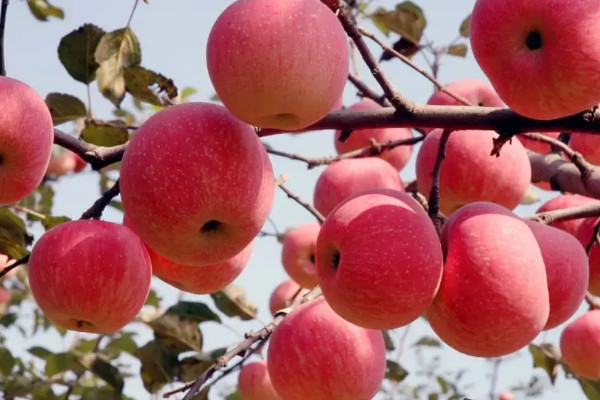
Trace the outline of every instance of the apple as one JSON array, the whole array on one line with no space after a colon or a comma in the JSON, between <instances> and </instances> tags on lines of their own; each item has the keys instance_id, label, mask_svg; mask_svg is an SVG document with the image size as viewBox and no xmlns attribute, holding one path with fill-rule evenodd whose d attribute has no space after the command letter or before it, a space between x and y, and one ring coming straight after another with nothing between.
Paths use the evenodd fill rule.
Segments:
<instances>
[{"instance_id":1,"label":"apple","mask_svg":"<svg viewBox=\"0 0 600 400\"><path fill-rule=\"evenodd\" d=\"M326 216L341 202L347 198L362 191L379 188L385 188L399 190L403 190L404 187L397 170L388 163L378 158L371 158L366 158L346 159L335 162L327 167L319 177L316 184L314 194L314 206L320 213Z\"/></svg>"},{"instance_id":2,"label":"apple","mask_svg":"<svg viewBox=\"0 0 600 400\"><path fill-rule=\"evenodd\" d=\"M593 380L600 379L600 310L592 310L580 316L575 320L566 326L562 333L560 340L560 347L562 355L562 359L570 368L575 374L581 377Z\"/></svg>"},{"instance_id":3,"label":"apple","mask_svg":"<svg viewBox=\"0 0 600 400\"><path fill-rule=\"evenodd\" d=\"M63 223L49 230L37 241L32 250L29 263L29 281L32 293L37 303L47 317L57 325L70 330L102 334L112 333L122 328L134 318L141 309L145 302L150 289L152 270L150 259L143 242L131 229L118 224L97 220L80 220Z\"/></svg>"},{"instance_id":4,"label":"apple","mask_svg":"<svg viewBox=\"0 0 600 400\"><path fill-rule=\"evenodd\" d=\"M591 134L573 133L569 142L569 146L574 150L582 154L583 157L589 162L596 165L600 165L600 136Z\"/></svg>"},{"instance_id":5,"label":"apple","mask_svg":"<svg viewBox=\"0 0 600 400\"><path fill-rule=\"evenodd\" d=\"M77 165L73 153L64 151L66 152L60 152L56 157L52 157L49 162L45 175L48 176L52 176L57 178L67 174L75 169Z\"/></svg>"},{"instance_id":6,"label":"apple","mask_svg":"<svg viewBox=\"0 0 600 400\"><path fill-rule=\"evenodd\" d=\"M291 302L297 294L301 296L309 292L305 289L302 289L296 282L292 280L288 280L278 285L275 289L271 295L269 302L269 308L273 316L276 312L287 307L291 305Z\"/></svg>"},{"instance_id":7,"label":"apple","mask_svg":"<svg viewBox=\"0 0 600 400\"><path fill-rule=\"evenodd\" d=\"M152 264L153 274L165 282L183 291L196 294L211 294L219 291L234 281L241 273L247 264L252 252L253 242L252 242L238 254L227 260L213 264L198 266L189 266L176 263L162 256L147 246L147 248Z\"/></svg>"},{"instance_id":8,"label":"apple","mask_svg":"<svg viewBox=\"0 0 600 400\"><path fill-rule=\"evenodd\" d=\"M80 171L84 170L88 163L82 158L78 155L74 153L72 153L74 157L75 161L75 167L73 171L77 173L78 172L82 172Z\"/></svg>"},{"instance_id":9,"label":"apple","mask_svg":"<svg viewBox=\"0 0 600 400\"><path fill-rule=\"evenodd\" d=\"M498 400L514 400L514 395L510 392L503 392L499 394Z\"/></svg>"},{"instance_id":10,"label":"apple","mask_svg":"<svg viewBox=\"0 0 600 400\"><path fill-rule=\"evenodd\" d=\"M362 129L353 131L346 141L343 142L339 141L342 131L336 131L335 138L335 147L338 154L344 153L369 146L372 138L379 143L385 143L396 140L405 139L409 139L413 137L412 131L407 128L372 128L370 129ZM400 172L408 162L412 153L412 146L399 146L393 149L385 151L376 157L378 157L388 162ZM365 98L361 101L349 107L349 110L370 110L382 108L381 106L370 99Z\"/></svg>"},{"instance_id":11,"label":"apple","mask_svg":"<svg viewBox=\"0 0 600 400\"><path fill-rule=\"evenodd\" d=\"M376 395L383 380L386 368L386 353L382 332L358 327L346 321L335 314L323 297L301 305L290 313L280 324L271 336L267 359L268 371L275 390L284 400L346 400L371 399Z\"/></svg>"},{"instance_id":12,"label":"apple","mask_svg":"<svg viewBox=\"0 0 600 400\"><path fill-rule=\"evenodd\" d=\"M0 286L0 315L2 315L2 306L10 301L11 297L11 293L10 291L5 289Z\"/></svg>"},{"instance_id":13,"label":"apple","mask_svg":"<svg viewBox=\"0 0 600 400\"><path fill-rule=\"evenodd\" d=\"M500 97L511 109L524 116L540 120L551 120L575 114L597 105L600 101L600 43L597 39L600 35L600 4L595 0L570 1L567 7L563 0L534 1L520 0L477 0L471 16L470 27L471 46L477 62L490 81Z\"/></svg>"},{"instance_id":14,"label":"apple","mask_svg":"<svg viewBox=\"0 0 600 400\"><path fill-rule=\"evenodd\" d=\"M238 390L241 400L282 400L276 392L271 382L268 371L266 362L264 360L260 360L244 365L242 368L238 378Z\"/></svg>"},{"instance_id":15,"label":"apple","mask_svg":"<svg viewBox=\"0 0 600 400\"><path fill-rule=\"evenodd\" d=\"M311 289L317 285L317 278L315 266L315 250L317 238L320 230L320 224L316 223L306 223L293 228L286 233L283 240L282 257L282 263L289 276L302 287Z\"/></svg>"},{"instance_id":16,"label":"apple","mask_svg":"<svg viewBox=\"0 0 600 400\"><path fill-rule=\"evenodd\" d=\"M534 221L523 219L533 233L540 248L546 269L550 306L549 316L544 329L547 330L557 326L568 320L577 310L583 301L588 286L589 274L588 258L584 248L575 237L554 227L544 225Z\"/></svg>"},{"instance_id":17,"label":"apple","mask_svg":"<svg viewBox=\"0 0 600 400\"><path fill-rule=\"evenodd\" d=\"M317 241L316 263L319 282L326 300L336 313L353 324L370 329L392 329L406 325L423 315L435 296L442 276L443 257L437 232L429 217L423 212L417 212L414 208L420 206L410 195L400 192L393 196L381 193L366 192L349 199L335 209L325 220Z\"/></svg>"},{"instance_id":18,"label":"apple","mask_svg":"<svg viewBox=\"0 0 600 400\"><path fill-rule=\"evenodd\" d=\"M431 327L444 342L459 352L476 357L497 357L517 351L536 337L545 326L549 315L549 297L544 259L534 235L526 224L513 213L497 204L480 202L467 205L456 212L443 227L442 236L447 252L440 289L426 315Z\"/></svg>"},{"instance_id":19,"label":"apple","mask_svg":"<svg viewBox=\"0 0 600 400\"><path fill-rule=\"evenodd\" d=\"M600 296L600 248L597 243L594 243L589 254L589 282L588 289L594 296ZM576 236L582 245L586 249L591 240L594 233L595 227L600 222L600 218L588 218L583 221L579 227Z\"/></svg>"},{"instance_id":20,"label":"apple","mask_svg":"<svg viewBox=\"0 0 600 400\"><path fill-rule=\"evenodd\" d=\"M446 90L465 99L475 106L492 107L505 108L505 105L499 97L491 85L478 79L468 78L450 83L444 86ZM436 90L432 96L431 96L426 104L433 105L462 106L463 104L446 93L440 90Z\"/></svg>"},{"instance_id":21,"label":"apple","mask_svg":"<svg viewBox=\"0 0 600 400\"><path fill-rule=\"evenodd\" d=\"M42 180L51 156L54 133L51 115L43 99L29 86L17 80L3 76L0 77L0 150L0 204L15 203L32 193Z\"/></svg>"},{"instance_id":22,"label":"apple","mask_svg":"<svg viewBox=\"0 0 600 400\"><path fill-rule=\"evenodd\" d=\"M210 78L218 95L228 109L239 118L255 126L291 130L300 130L318 121L327 115L341 96L347 79L349 68L349 54L346 34L334 13L325 5L318 0L238 0L231 5L219 16L210 33L207 46L207 61Z\"/></svg>"},{"instance_id":23,"label":"apple","mask_svg":"<svg viewBox=\"0 0 600 400\"><path fill-rule=\"evenodd\" d=\"M490 131L464 130L452 132L446 145L446 156L441 166L440 183L440 209L444 214L449 215L464 205L472 202L481 201L494 202L512 210L518 205L527 191L531 178L531 168L527 153L521 143L517 140L505 144L500 151L500 157L490 156L494 140L499 135ZM427 135L418 154L416 165L417 184L420 192L428 196L432 186L432 175L438 152L442 129L436 129Z\"/></svg>"},{"instance_id":24,"label":"apple","mask_svg":"<svg viewBox=\"0 0 600 400\"><path fill-rule=\"evenodd\" d=\"M241 252L256 236L267 219L274 198L274 180L272 168L265 150L252 128L231 115L224 107L205 103L187 103L165 109L154 115L141 126L129 143L123 158L120 179L122 203L129 223L147 245L164 257L182 265L207 265L224 261Z\"/></svg>"},{"instance_id":25,"label":"apple","mask_svg":"<svg viewBox=\"0 0 600 400\"><path fill-rule=\"evenodd\" d=\"M562 194L552 198L542 205L536 212L539 213L584 206L594 203L599 201L599 200L575 194ZM574 236L576 235L579 227L586 218L580 218L578 219L573 219L565 221L552 223L551 226L555 227L571 234Z\"/></svg>"}]
</instances>

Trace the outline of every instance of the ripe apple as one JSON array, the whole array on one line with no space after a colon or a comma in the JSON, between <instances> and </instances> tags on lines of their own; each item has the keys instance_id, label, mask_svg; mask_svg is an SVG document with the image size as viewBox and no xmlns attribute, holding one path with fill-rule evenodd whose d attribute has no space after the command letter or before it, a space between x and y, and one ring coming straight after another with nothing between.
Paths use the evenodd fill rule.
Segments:
<instances>
[{"instance_id":1,"label":"ripe apple","mask_svg":"<svg viewBox=\"0 0 600 400\"><path fill-rule=\"evenodd\" d=\"M496 93L494 89L490 84L477 79L467 78L450 83L444 86L444 89L465 99L475 106L504 108L505 105ZM462 106L463 104L449 95L437 89L426 104L433 105Z\"/></svg>"},{"instance_id":2,"label":"ripe apple","mask_svg":"<svg viewBox=\"0 0 600 400\"><path fill-rule=\"evenodd\" d=\"M497 357L517 351L536 337L544 327L549 317L549 297L544 260L535 237L527 225L509 210L492 203L472 203L458 210L443 228L442 235L447 251L442 280L438 293L427 313L430 325L444 342L460 352L477 357Z\"/></svg>"},{"instance_id":3,"label":"ripe apple","mask_svg":"<svg viewBox=\"0 0 600 400\"><path fill-rule=\"evenodd\" d=\"M244 365L238 377L238 389L241 400L282 400L276 392L271 382L268 371L266 362L264 360L260 360Z\"/></svg>"},{"instance_id":4,"label":"ripe apple","mask_svg":"<svg viewBox=\"0 0 600 400\"><path fill-rule=\"evenodd\" d=\"M566 6L563 0L534 1L512 0L477 0L471 17L470 28L471 45L476 60L494 87L501 99L512 109L523 116L540 120L549 120L568 116L597 105L600 101L600 43L597 39L600 35L600 3L595 0L586 0L571 2Z\"/></svg>"},{"instance_id":5,"label":"ripe apple","mask_svg":"<svg viewBox=\"0 0 600 400\"><path fill-rule=\"evenodd\" d=\"M465 204L478 201L495 202L511 210L518 205L528 189L531 178L531 169L527 153L521 143L517 140L505 144L500 151L500 157L490 156L493 145L493 139L497 137L496 132L469 130L452 132L446 146L446 156L441 167L440 184L440 209L444 214L449 215ZM432 174L437 156L442 130L436 129L427 135L418 154L416 164L417 184L420 192L428 196L432 185Z\"/></svg>"},{"instance_id":6,"label":"ripe apple","mask_svg":"<svg viewBox=\"0 0 600 400\"><path fill-rule=\"evenodd\" d=\"M42 180L50 159L54 135L52 119L49 111L43 99L29 86L17 80L0 75L0 189L0 204L14 203L31 194Z\"/></svg>"},{"instance_id":7,"label":"ripe apple","mask_svg":"<svg viewBox=\"0 0 600 400\"><path fill-rule=\"evenodd\" d=\"M274 196L274 177L266 151L251 127L235 118L222 106L203 103L187 103L168 108L154 115L139 128L129 144L123 158L120 179L122 201L130 225L151 248L166 258L183 265L206 265L224 261L241 252L255 237L268 217Z\"/></svg>"},{"instance_id":8,"label":"ripe apple","mask_svg":"<svg viewBox=\"0 0 600 400\"><path fill-rule=\"evenodd\" d=\"M423 314L431 303L437 291L442 273L443 259L440 243L435 227L425 213L415 211L415 200L406 193L398 192L394 197L381 193L366 192L351 198L339 206L328 216L321 229L317 243L317 269L319 284L328 303L338 315L356 325L373 329L393 329L408 324Z\"/></svg>"},{"instance_id":9,"label":"ripe apple","mask_svg":"<svg viewBox=\"0 0 600 400\"><path fill-rule=\"evenodd\" d=\"M234 281L241 273L247 264L252 252L253 242L252 242L238 254L229 259L213 264L198 266L190 266L178 264L162 256L147 246L147 248L152 264L153 274L165 282L183 291L196 294L209 294L214 293L222 289Z\"/></svg>"},{"instance_id":10,"label":"ripe apple","mask_svg":"<svg viewBox=\"0 0 600 400\"><path fill-rule=\"evenodd\" d=\"M576 375L589 379L594 380L600 379L600 310L592 310L580 316L575 320L566 326L562 333L560 340L560 347L563 360Z\"/></svg>"},{"instance_id":11,"label":"ripe apple","mask_svg":"<svg viewBox=\"0 0 600 400\"><path fill-rule=\"evenodd\" d=\"M276 312L289 306L297 293L301 296L308 292L306 289L302 289L296 282L292 280L288 280L278 285L275 289L271 295L269 302L269 307L272 315L275 315Z\"/></svg>"},{"instance_id":12,"label":"ripe apple","mask_svg":"<svg viewBox=\"0 0 600 400\"><path fill-rule=\"evenodd\" d=\"M57 178L67 174L73 171L76 167L76 161L74 157L74 153L69 152L65 151L50 159L45 175L48 176L53 176Z\"/></svg>"},{"instance_id":13,"label":"ripe apple","mask_svg":"<svg viewBox=\"0 0 600 400\"><path fill-rule=\"evenodd\" d=\"M575 237L554 227L544 225L534 221L523 219L535 236L543 257L546 271L550 305L550 312L544 330L548 330L561 324L570 318L577 310L583 301L588 286L589 274L588 258L584 248Z\"/></svg>"},{"instance_id":14,"label":"ripe apple","mask_svg":"<svg viewBox=\"0 0 600 400\"><path fill-rule=\"evenodd\" d=\"M374 397L383 381L386 367L386 359L385 346L381 332L358 327L344 320L334 313L322 297L301 305L285 318L271 336L267 359L268 371L275 389L284 400L345 400L370 399Z\"/></svg>"},{"instance_id":15,"label":"ripe apple","mask_svg":"<svg viewBox=\"0 0 600 400\"><path fill-rule=\"evenodd\" d=\"M594 243L589 254L589 282L588 289L594 296L600 296L600 248L598 244ZM592 238L596 224L600 223L600 218L588 218L583 221L579 227L576 236L584 248L586 249Z\"/></svg>"},{"instance_id":16,"label":"ripe apple","mask_svg":"<svg viewBox=\"0 0 600 400\"><path fill-rule=\"evenodd\" d=\"M282 252L282 263L289 276L302 287L311 289L317 285L317 278L315 266L315 250L317 238L320 230L320 224L316 223L306 223L291 229L284 236Z\"/></svg>"},{"instance_id":17,"label":"ripe apple","mask_svg":"<svg viewBox=\"0 0 600 400\"><path fill-rule=\"evenodd\" d=\"M314 193L314 206L321 213L326 216L341 202L347 198L362 191L379 188L386 188L398 190L403 190L404 187L397 170L388 163L378 158L367 158L347 159L336 162L328 166L320 176L317 181Z\"/></svg>"},{"instance_id":18,"label":"ripe apple","mask_svg":"<svg viewBox=\"0 0 600 400\"><path fill-rule=\"evenodd\" d=\"M73 171L76 173L81 171L84 170L88 163L82 158L78 155L74 153L72 153L74 157L75 161L75 167Z\"/></svg>"},{"instance_id":19,"label":"ripe apple","mask_svg":"<svg viewBox=\"0 0 600 400\"><path fill-rule=\"evenodd\" d=\"M573 133L571 137L569 144L572 149L582 154L585 159L589 162L596 165L600 165L600 136L591 134Z\"/></svg>"},{"instance_id":20,"label":"ripe apple","mask_svg":"<svg viewBox=\"0 0 600 400\"><path fill-rule=\"evenodd\" d=\"M41 237L34 246L29 260L29 281L34 298L46 316L56 324L66 329L85 332L104 334L115 332L131 321L141 309L145 302L150 289L152 270L150 259L143 242L131 229L117 224L96 220L80 220L64 223L53 228Z\"/></svg>"},{"instance_id":21,"label":"ripe apple","mask_svg":"<svg viewBox=\"0 0 600 400\"><path fill-rule=\"evenodd\" d=\"M405 139L409 139L413 137L412 131L407 128L372 128L353 131L347 140L343 142L339 141L342 131L336 131L335 138L335 147L338 154L344 153L369 146L372 138L379 143L385 143L396 140ZM412 146L400 146L382 153L378 157L388 162L400 172L409 161L412 151ZM349 107L349 110L369 110L381 108L381 106L370 99L365 98L361 101Z\"/></svg>"},{"instance_id":22,"label":"ripe apple","mask_svg":"<svg viewBox=\"0 0 600 400\"><path fill-rule=\"evenodd\" d=\"M504 392L499 395L498 400L514 400L514 395L510 392Z\"/></svg>"},{"instance_id":23,"label":"ripe apple","mask_svg":"<svg viewBox=\"0 0 600 400\"><path fill-rule=\"evenodd\" d=\"M208 39L207 50L207 60L209 75L217 93L225 106L237 117L255 126L291 130L299 130L312 124L326 116L340 98L347 79L349 66L349 54L346 35L334 13L318 0L238 0L228 7L215 22Z\"/></svg>"},{"instance_id":24,"label":"ripe apple","mask_svg":"<svg viewBox=\"0 0 600 400\"><path fill-rule=\"evenodd\" d=\"M11 297L11 293L10 291L5 289L0 286L0 315L2 315L2 306L10 301Z\"/></svg>"},{"instance_id":25,"label":"ripe apple","mask_svg":"<svg viewBox=\"0 0 600 400\"><path fill-rule=\"evenodd\" d=\"M552 198L542 205L536 212L539 213L564 209L585 206L599 201L599 200L575 194L562 194ZM552 223L551 226L562 230L569 233L574 236L576 235L579 227L586 218L581 218L579 219L575 219L559 222Z\"/></svg>"}]
</instances>

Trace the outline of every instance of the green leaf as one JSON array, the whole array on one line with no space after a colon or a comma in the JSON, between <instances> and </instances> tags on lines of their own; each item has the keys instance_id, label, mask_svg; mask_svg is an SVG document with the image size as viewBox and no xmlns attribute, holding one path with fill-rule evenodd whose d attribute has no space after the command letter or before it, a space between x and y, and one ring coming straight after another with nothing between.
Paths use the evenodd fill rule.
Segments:
<instances>
[{"instance_id":1,"label":"green leaf","mask_svg":"<svg viewBox=\"0 0 600 400\"><path fill-rule=\"evenodd\" d=\"M189 97L193 96L193 95L197 94L198 91L195 88L191 87L184 87L181 91L180 96L182 104L183 103L185 103L189 101Z\"/></svg>"},{"instance_id":2,"label":"green leaf","mask_svg":"<svg viewBox=\"0 0 600 400\"><path fill-rule=\"evenodd\" d=\"M257 307L246 299L244 293L243 289L233 285L230 285L217 293L211 294L211 296L217 308L226 315L232 317L239 317L243 320L251 320L257 317Z\"/></svg>"},{"instance_id":3,"label":"green leaf","mask_svg":"<svg viewBox=\"0 0 600 400\"><path fill-rule=\"evenodd\" d=\"M46 0L27 0L27 3L32 13L35 18L41 21L47 21L49 17L55 17L59 19L64 19L64 12L61 8L53 6Z\"/></svg>"},{"instance_id":4,"label":"green leaf","mask_svg":"<svg viewBox=\"0 0 600 400\"><path fill-rule=\"evenodd\" d=\"M447 381L441 376L437 376L436 379L440 387L443 394L447 394L450 388L450 387Z\"/></svg>"},{"instance_id":5,"label":"green leaf","mask_svg":"<svg viewBox=\"0 0 600 400\"><path fill-rule=\"evenodd\" d=\"M534 362L533 364L534 368L540 367L544 369L550 378L553 385L555 383L559 368L561 356L560 350L551 344L549 343L544 343L539 346L532 344L529 345L529 350L533 357Z\"/></svg>"},{"instance_id":6,"label":"green leaf","mask_svg":"<svg viewBox=\"0 0 600 400\"><path fill-rule=\"evenodd\" d=\"M3 327L8 327L12 325L16 322L17 318L17 314L15 313L7 313L0 317L0 325L5 326Z\"/></svg>"},{"instance_id":7,"label":"green leaf","mask_svg":"<svg viewBox=\"0 0 600 400\"><path fill-rule=\"evenodd\" d=\"M370 17L375 25L387 36L390 32L394 32L418 46L427 23L422 9L417 5L411 1L405 1L397 5L393 11L388 11L383 8L378 8Z\"/></svg>"},{"instance_id":8,"label":"green leaf","mask_svg":"<svg viewBox=\"0 0 600 400\"><path fill-rule=\"evenodd\" d=\"M120 145L126 143L130 137L127 128L124 122L120 120L106 121L101 121L92 120L86 121L86 125L81 134L81 139L89 143L95 144L99 146L111 147Z\"/></svg>"},{"instance_id":9,"label":"green leaf","mask_svg":"<svg viewBox=\"0 0 600 400\"><path fill-rule=\"evenodd\" d=\"M582 389L586 396L590 400L600 400L600 380L593 381L583 378L577 378Z\"/></svg>"},{"instance_id":10,"label":"green leaf","mask_svg":"<svg viewBox=\"0 0 600 400\"><path fill-rule=\"evenodd\" d=\"M8 349L4 347L0 347L0 375L6 376L10 375L11 372L15 364L15 360L11 353Z\"/></svg>"},{"instance_id":11,"label":"green leaf","mask_svg":"<svg viewBox=\"0 0 600 400\"><path fill-rule=\"evenodd\" d=\"M393 381L400 382L404 380L408 376L408 372L399 364L390 360L386 360L386 369L385 378Z\"/></svg>"},{"instance_id":12,"label":"green leaf","mask_svg":"<svg viewBox=\"0 0 600 400\"><path fill-rule=\"evenodd\" d=\"M84 367L92 372L114 388L119 392L122 391L124 384L124 378L120 373L118 368L114 366L97 354L89 353L82 357L81 362Z\"/></svg>"},{"instance_id":13,"label":"green leaf","mask_svg":"<svg viewBox=\"0 0 600 400\"><path fill-rule=\"evenodd\" d=\"M167 310L167 313L179 316L179 317L200 323L202 322L209 321L222 322L218 315L213 312L206 304L198 302L181 301L174 305Z\"/></svg>"},{"instance_id":14,"label":"green leaf","mask_svg":"<svg viewBox=\"0 0 600 400\"><path fill-rule=\"evenodd\" d=\"M383 336L385 345L387 351L393 351L395 348L395 346L391 337L390 332L391 331L385 330L383 331L382 332Z\"/></svg>"},{"instance_id":15,"label":"green leaf","mask_svg":"<svg viewBox=\"0 0 600 400\"><path fill-rule=\"evenodd\" d=\"M51 384L39 384L35 385L31 394L34 400L58 400L61 398L56 395L52 389Z\"/></svg>"},{"instance_id":16,"label":"green leaf","mask_svg":"<svg viewBox=\"0 0 600 400\"><path fill-rule=\"evenodd\" d=\"M145 388L151 393L156 393L168 383L172 382L175 375L175 368L178 362L177 355L168 351L161 342L155 341L151 341L137 350L135 354L141 363L141 369L140 373Z\"/></svg>"},{"instance_id":17,"label":"green leaf","mask_svg":"<svg viewBox=\"0 0 600 400\"><path fill-rule=\"evenodd\" d=\"M25 248L31 241L27 233L23 220L7 208L0 208L0 254L5 254L14 259L21 259L26 253Z\"/></svg>"},{"instance_id":18,"label":"green leaf","mask_svg":"<svg viewBox=\"0 0 600 400\"><path fill-rule=\"evenodd\" d=\"M28 349L28 352L35 356L39 358L44 359L48 356L54 354L53 352L43 347L39 346L35 346Z\"/></svg>"},{"instance_id":19,"label":"green leaf","mask_svg":"<svg viewBox=\"0 0 600 400\"><path fill-rule=\"evenodd\" d=\"M97 72L97 81L100 92L116 106L119 107L125 95L126 91L124 73L125 68L141 64L141 49L137 38L133 31L129 28L124 28L103 35L95 51L95 57L96 61L99 65Z\"/></svg>"},{"instance_id":20,"label":"green leaf","mask_svg":"<svg viewBox=\"0 0 600 400\"><path fill-rule=\"evenodd\" d=\"M126 397L122 396L119 392L115 391L111 386L106 385L104 386L78 386L74 389L72 394L81 396L81 400L126 400Z\"/></svg>"},{"instance_id":21,"label":"green leaf","mask_svg":"<svg viewBox=\"0 0 600 400\"><path fill-rule=\"evenodd\" d=\"M237 390L236 391L232 393L225 398L225 400L242 400L241 396Z\"/></svg>"},{"instance_id":22,"label":"green leaf","mask_svg":"<svg viewBox=\"0 0 600 400\"><path fill-rule=\"evenodd\" d=\"M71 219L65 216L47 216L47 217L41 220L42 227L43 226L46 230L46 231L50 229L63 223L71 221Z\"/></svg>"},{"instance_id":23,"label":"green leaf","mask_svg":"<svg viewBox=\"0 0 600 400\"><path fill-rule=\"evenodd\" d=\"M139 66L133 66L124 68L125 89L133 96L138 99L157 106L166 106L178 96L178 90L172 80L167 78L163 75ZM168 100L166 102L165 96Z\"/></svg>"},{"instance_id":24,"label":"green leaf","mask_svg":"<svg viewBox=\"0 0 600 400\"><path fill-rule=\"evenodd\" d=\"M80 82L86 84L95 80L96 76L96 71L99 66L95 59L94 54L99 43L105 32L104 30L95 25L87 23L63 37L60 42L58 48L58 55L59 59L71 77Z\"/></svg>"},{"instance_id":25,"label":"green leaf","mask_svg":"<svg viewBox=\"0 0 600 400\"><path fill-rule=\"evenodd\" d=\"M45 101L50 111L54 125L58 125L67 122L76 120L80 118L85 118L87 115L86 107L82 101L76 97L68 94L54 93L49 93L46 98Z\"/></svg>"},{"instance_id":26,"label":"green leaf","mask_svg":"<svg viewBox=\"0 0 600 400\"><path fill-rule=\"evenodd\" d=\"M211 96L210 101L214 102L218 102L220 103L222 102L219 96L215 92L215 94Z\"/></svg>"},{"instance_id":27,"label":"green leaf","mask_svg":"<svg viewBox=\"0 0 600 400\"><path fill-rule=\"evenodd\" d=\"M468 50L468 48L466 44L456 44L454 45L450 45L447 49L447 54L459 57L466 57Z\"/></svg>"},{"instance_id":28,"label":"green leaf","mask_svg":"<svg viewBox=\"0 0 600 400\"><path fill-rule=\"evenodd\" d=\"M134 354L138 348L136 343L133 339L134 334L129 332L121 332L118 338L114 339L105 346L104 351L116 354L117 355L122 352L126 352L130 354Z\"/></svg>"},{"instance_id":29,"label":"green leaf","mask_svg":"<svg viewBox=\"0 0 600 400\"><path fill-rule=\"evenodd\" d=\"M470 36L470 24L471 14L464 19L459 28L459 32L462 37L467 38Z\"/></svg>"},{"instance_id":30,"label":"green leaf","mask_svg":"<svg viewBox=\"0 0 600 400\"><path fill-rule=\"evenodd\" d=\"M161 298L159 297L154 289L151 289L145 303L145 305L150 305L155 307L159 307L160 302Z\"/></svg>"},{"instance_id":31,"label":"green leaf","mask_svg":"<svg viewBox=\"0 0 600 400\"><path fill-rule=\"evenodd\" d=\"M424 336L420 338L417 342L412 345L415 346L420 346L437 347L441 347L441 343L436 338Z\"/></svg>"},{"instance_id":32,"label":"green leaf","mask_svg":"<svg viewBox=\"0 0 600 400\"><path fill-rule=\"evenodd\" d=\"M45 373L48 377L64 372L69 370L82 372L85 370L79 363L76 356L70 352L65 353L57 353L48 355L45 359L46 360Z\"/></svg>"},{"instance_id":33,"label":"green leaf","mask_svg":"<svg viewBox=\"0 0 600 400\"><path fill-rule=\"evenodd\" d=\"M163 344L170 352L177 353L188 351L202 351L202 336L197 322L167 313L160 315L155 315L147 314L143 316L145 323L154 330L156 338L161 340Z\"/></svg>"}]
</instances>

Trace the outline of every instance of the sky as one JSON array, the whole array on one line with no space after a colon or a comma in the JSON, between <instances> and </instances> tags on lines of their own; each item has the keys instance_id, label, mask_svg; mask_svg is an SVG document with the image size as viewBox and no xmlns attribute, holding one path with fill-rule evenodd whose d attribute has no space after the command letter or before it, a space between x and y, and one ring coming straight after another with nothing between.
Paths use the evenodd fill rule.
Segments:
<instances>
[{"instance_id":1,"label":"sky","mask_svg":"<svg viewBox=\"0 0 600 400\"><path fill-rule=\"evenodd\" d=\"M55 0L56 5L65 9L65 20L52 20L42 23L32 18L25 1L12 0L9 9L5 41L7 75L30 84L42 97L51 92L67 93L86 99L85 86L73 80L59 62L56 51L60 38L89 21L109 31L124 27L132 10L133 0ZM190 86L199 90L192 100L207 101L214 93L207 72L205 56L206 42L211 27L218 16L232 1L190 0L151 0L149 5L140 2L131 25L142 45L142 65L173 79L179 88ZM247 297L259 306L259 319L269 321L268 298L276 285L287 279L280 262L281 245L271 238L258 238L252 258L245 270L235 283L246 289ZM457 36L459 25L472 9L475 0L419 0L428 21L426 37L438 45L447 44ZM97 174L89 171L83 174L61 178L56 184L54 214L77 218L99 195ZM489 361L466 356L444 346L443 350L426 350L424 354L429 360L441 355L441 370L469 369L463 380L473 385L464 392L472 399L485 399L490 387L489 373L492 365ZM264 140L275 148L310 156L335 155L331 130L297 135L281 135ZM432 93L432 85L422 77L395 60L382 65L395 86L403 95L417 102L425 102ZM311 201L315 182L322 169L306 170L303 164L272 156L275 175L285 174L289 177L287 186L306 200ZM528 382L532 374L532 359L526 349L511 356L501 364L497 387L500 392L516 384ZM206 350L239 342L239 333L261 327L257 322L243 324L233 320L229 328L210 323L204 327ZM314 219L308 212L278 192L271 216L280 231ZM439 79L443 84L462 78L486 79L469 52L466 58L447 57L443 59ZM56 349L69 347L75 335L62 338L55 334L39 335L25 343L15 331L9 331L7 346L17 354L25 354L26 349L36 344L43 344ZM409 370L418 361L411 345L423 336L435 336L425 323L418 321L411 326L400 362ZM542 397L549 400L569 398L575 400L585 398L575 380L565 380L561 373L556 388L547 387ZM92 87L92 106L94 115L100 118L110 118L113 106ZM180 292L157 280L154 285L166 305L176 302ZM138 377L127 380L125 392L138 399L149 398ZM401 174L405 182L414 179L414 151L412 160ZM344 95L344 104L348 106L357 100L356 91L348 85ZM139 334L138 345L150 339L150 330L141 326L133 326ZM541 203L517 208L517 213L523 216L532 215ZM546 340L558 345L560 327L544 334ZM121 214L109 209L104 219L121 222ZM212 302L208 296L183 295L186 300ZM394 1L373 1L372 10L377 6L394 7ZM361 76L374 88L374 82L362 65ZM371 24L364 21L362 25L384 38ZM133 359L131 371L137 374L140 369ZM425 67L424 59L418 55L414 61ZM543 201L552 195L538 191ZM394 336L396 342L404 330L400 329ZM543 371L539 370L534 373L544 379ZM38 237L42 230L33 230ZM372 46L376 55L381 52Z\"/></svg>"}]
</instances>

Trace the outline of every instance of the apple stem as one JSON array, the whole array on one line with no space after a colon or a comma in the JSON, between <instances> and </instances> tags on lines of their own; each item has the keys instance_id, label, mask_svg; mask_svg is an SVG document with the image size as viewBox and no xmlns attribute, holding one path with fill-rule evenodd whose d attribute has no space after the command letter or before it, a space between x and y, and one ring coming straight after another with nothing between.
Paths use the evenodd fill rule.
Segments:
<instances>
[{"instance_id":1,"label":"apple stem","mask_svg":"<svg viewBox=\"0 0 600 400\"><path fill-rule=\"evenodd\" d=\"M6 20L6 16L9 3L9 0L2 0L0 11L0 76L6 76L5 62L4 51L4 36Z\"/></svg>"},{"instance_id":2,"label":"apple stem","mask_svg":"<svg viewBox=\"0 0 600 400\"><path fill-rule=\"evenodd\" d=\"M445 151L448 140L452 131L448 130L444 130L440 138L437 157L432 174L432 185L428 201L429 207L428 214L432 221L439 235L441 232L442 227L445 221L445 217L440 212L439 204L440 198L440 180L442 163L445 158Z\"/></svg>"}]
</instances>

